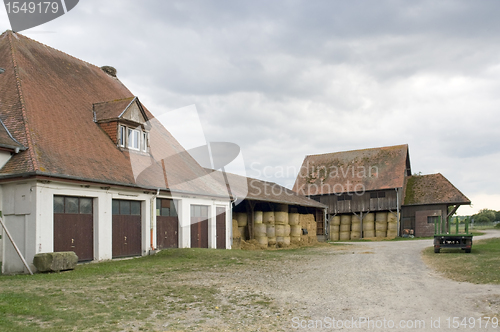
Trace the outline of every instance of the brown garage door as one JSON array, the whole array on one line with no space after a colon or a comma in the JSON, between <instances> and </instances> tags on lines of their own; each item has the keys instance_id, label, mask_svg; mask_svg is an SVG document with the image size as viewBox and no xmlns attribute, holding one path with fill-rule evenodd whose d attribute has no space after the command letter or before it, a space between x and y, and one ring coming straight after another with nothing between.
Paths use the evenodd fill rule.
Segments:
<instances>
[{"instance_id":1,"label":"brown garage door","mask_svg":"<svg viewBox=\"0 0 500 332\"><path fill-rule=\"evenodd\" d=\"M191 205L191 248L208 248L208 206L196 205Z\"/></svg>"},{"instance_id":2,"label":"brown garage door","mask_svg":"<svg viewBox=\"0 0 500 332\"><path fill-rule=\"evenodd\" d=\"M216 243L217 245L217 249L226 249L226 217L225 208L221 207L217 207L216 210L216 234L217 238Z\"/></svg>"},{"instance_id":3,"label":"brown garage door","mask_svg":"<svg viewBox=\"0 0 500 332\"><path fill-rule=\"evenodd\" d=\"M119 200L112 200L112 210L113 214L112 221L112 257L114 258L141 255L141 202L137 201Z\"/></svg>"},{"instance_id":4,"label":"brown garage door","mask_svg":"<svg viewBox=\"0 0 500 332\"><path fill-rule=\"evenodd\" d=\"M93 203L92 198L61 196L54 196L54 252L69 251L74 251L78 257L80 261L89 261L94 259L93 250Z\"/></svg>"},{"instance_id":5,"label":"brown garage door","mask_svg":"<svg viewBox=\"0 0 500 332\"><path fill-rule=\"evenodd\" d=\"M179 224L178 219L177 210L175 202L171 199L162 199L158 198L157 201L156 213L157 217L156 221L157 233L157 249L174 248L178 248L178 228Z\"/></svg>"}]
</instances>

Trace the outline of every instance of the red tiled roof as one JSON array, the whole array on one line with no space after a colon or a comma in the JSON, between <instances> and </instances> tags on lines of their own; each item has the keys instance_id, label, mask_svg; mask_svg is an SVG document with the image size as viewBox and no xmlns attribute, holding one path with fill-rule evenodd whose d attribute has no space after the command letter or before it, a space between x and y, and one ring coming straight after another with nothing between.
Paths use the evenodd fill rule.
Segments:
<instances>
[{"instance_id":1,"label":"red tiled roof","mask_svg":"<svg viewBox=\"0 0 500 332\"><path fill-rule=\"evenodd\" d=\"M96 121L104 120L113 119L118 119L123 112L131 103L136 97L128 97L122 99L116 100L97 103L93 104L93 109L96 113Z\"/></svg>"},{"instance_id":2,"label":"red tiled roof","mask_svg":"<svg viewBox=\"0 0 500 332\"><path fill-rule=\"evenodd\" d=\"M403 188L405 176L409 171L409 156L408 145L393 146L367 149L306 156L303 163L293 188L295 192L306 195L316 195L360 191L364 191L397 188Z\"/></svg>"},{"instance_id":3,"label":"red tiled roof","mask_svg":"<svg viewBox=\"0 0 500 332\"><path fill-rule=\"evenodd\" d=\"M0 37L0 66L6 70L1 76L0 97L0 117L15 139L29 149L13 156L0 171L0 177L31 174L80 179L87 181L153 188L166 188L164 179L167 174L171 190L176 183L178 190L205 195L228 195L222 187L206 176L205 171L187 153L178 158L174 156L185 151L163 126L145 109L151 123L150 137L151 154L142 154L120 150L94 120L92 105L106 101L131 100L135 97L118 79L107 74L99 68L16 33L7 30ZM113 113L119 106L108 112Z\"/></svg>"},{"instance_id":4,"label":"red tiled roof","mask_svg":"<svg viewBox=\"0 0 500 332\"><path fill-rule=\"evenodd\" d=\"M0 148L3 148L11 150L25 150L24 146L18 142L13 138L8 130L1 120L0 121Z\"/></svg>"},{"instance_id":5,"label":"red tiled roof","mask_svg":"<svg viewBox=\"0 0 500 332\"><path fill-rule=\"evenodd\" d=\"M406 185L404 201L404 205L416 205L439 204L463 204L468 205L472 202L439 172L438 174L408 176L406 180Z\"/></svg>"},{"instance_id":6,"label":"red tiled roof","mask_svg":"<svg viewBox=\"0 0 500 332\"><path fill-rule=\"evenodd\" d=\"M230 173L226 173L227 178L231 192L235 199L244 199L284 204L308 207L327 208L327 206L319 202L304 196L298 194L293 191L278 184L257 179L242 176ZM208 169L206 170L219 182L224 182L223 173Z\"/></svg>"}]
</instances>

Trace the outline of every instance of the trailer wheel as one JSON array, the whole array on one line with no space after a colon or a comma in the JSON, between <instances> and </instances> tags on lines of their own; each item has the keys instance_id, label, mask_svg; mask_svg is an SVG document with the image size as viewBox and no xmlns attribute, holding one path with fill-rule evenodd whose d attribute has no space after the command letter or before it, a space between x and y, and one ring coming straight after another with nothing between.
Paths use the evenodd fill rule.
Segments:
<instances>
[{"instance_id":1,"label":"trailer wheel","mask_svg":"<svg viewBox=\"0 0 500 332\"><path fill-rule=\"evenodd\" d=\"M434 253L440 253L440 248L434 248Z\"/></svg>"}]
</instances>

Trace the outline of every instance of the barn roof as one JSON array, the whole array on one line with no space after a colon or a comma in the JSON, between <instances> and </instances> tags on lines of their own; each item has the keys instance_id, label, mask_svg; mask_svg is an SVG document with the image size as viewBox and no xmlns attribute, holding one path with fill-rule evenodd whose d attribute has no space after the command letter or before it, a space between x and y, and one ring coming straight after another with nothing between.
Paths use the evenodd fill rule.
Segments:
<instances>
[{"instance_id":1,"label":"barn roof","mask_svg":"<svg viewBox=\"0 0 500 332\"><path fill-rule=\"evenodd\" d=\"M7 31L0 35L0 67L6 70L1 76L2 82L0 89L0 118L13 136L26 150L14 155L0 171L0 178L31 175L40 175L145 188L159 188L206 195L228 195L223 187L212 180L202 168L148 111L143 109L150 122L150 153L138 153L120 149L94 120L94 105L98 105L100 117L115 116L119 110L123 111L135 97L119 79L108 74L100 68L11 31Z\"/></svg>"},{"instance_id":2,"label":"barn roof","mask_svg":"<svg viewBox=\"0 0 500 332\"><path fill-rule=\"evenodd\" d=\"M15 150L17 149L21 150L25 150L25 147L14 139L7 128L1 120L0 121L0 148L1 148L9 150Z\"/></svg>"},{"instance_id":3,"label":"barn roof","mask_svg":"<svg viewBox=\"0 0 500 332\"><path fill-rule=\"evenodd\" d=\"M448 180L442 174L438 173L437 174L423 175L416 175L407 177L404 201L404 205L416 205L439 204L461 204L468 205L472 202Z\"/></svg>"},{"instance_id":4,"label":"barn roof","mask_svg":"<svg viewBox=\"0 0 500 332\"><path fill-rule=\"evenodd\" d=\"M348 192L400 188L404 185L405 174L411 174L408 145L391 146L340 152L306 156L297 177L293 190L303 195L317 195Z\"/></svg>"},{"instance_id":5,"label":"barn roof","mask_svg":"<svg viewBox=\"0 0 500 332\"><path fill-rule=\"evenodd\" d=\"M231 193L235 200L240 199L245 199L258 201L301 206L308 207L323 208L327 208L327 206L310 198L300 195L289 189L278 184L257 179L238 175L226 172L228 187L231 191ZM207 171L219 181L223 181L223 174L219 171L207 169Z\"/></svg>"}]
</instances>

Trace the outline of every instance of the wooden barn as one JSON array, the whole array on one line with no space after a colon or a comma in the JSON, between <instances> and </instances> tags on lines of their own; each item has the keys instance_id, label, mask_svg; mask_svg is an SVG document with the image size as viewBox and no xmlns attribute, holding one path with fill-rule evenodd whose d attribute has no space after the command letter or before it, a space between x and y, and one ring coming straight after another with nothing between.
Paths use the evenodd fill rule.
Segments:
<instances>
[{"instance_id":1,"label":"wooden barn","mask_svg":"<svg viewBox=\"0 0 500 332\"><path fill-rule=\"evenodd\" d=\"M446 217L454 213L460 205L471 204L469 200L445 178L440 174L420 176L412 176L408 145L393 146L367 149L306 156L293 188L295 192L307 196L328 206L328 221L331 228L325 228L332 233L339 233L338 237L345 240L366 237L390 237L404 235L428 236L435 217L439 216ZM336 235L330 234L331 239Z\"/></svg>"}]
</instances>

